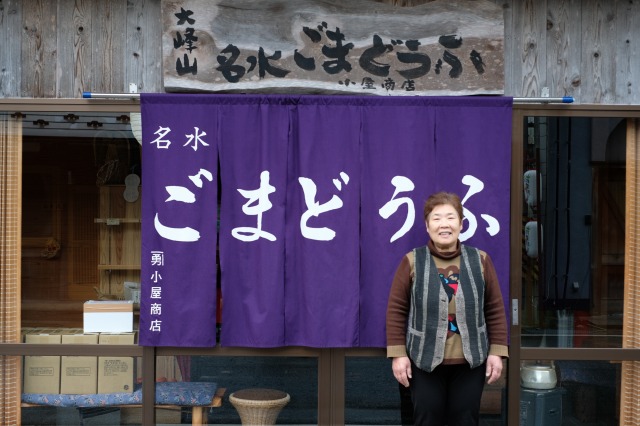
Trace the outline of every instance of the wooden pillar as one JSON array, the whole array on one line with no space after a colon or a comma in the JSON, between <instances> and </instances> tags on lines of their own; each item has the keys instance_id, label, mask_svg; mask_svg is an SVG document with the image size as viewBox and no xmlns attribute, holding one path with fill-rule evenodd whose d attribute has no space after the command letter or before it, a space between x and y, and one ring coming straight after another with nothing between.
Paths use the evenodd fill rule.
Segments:
<instances>
[{"instance_id":1,"label":"wooden pillar","mask_svg":"<svg viewBox=\"0 0 640 426\"><path fill-rule=\"evenodd\" d=\"M20 343L20 300L21 264L21 229L22 121L20 114L9 115L0 113L0 266L0 343ZM1 356L0 361L0 425L20 425L20 400L21 358L16 356Z\"/></svg>"},{"instance_id":2,"label":"wooden pillar","mask_svg":"<svg viewBox=\"0 0 640 426\"><path fill-rule=\"evenodd\" d=\"M626 221L624 289L623 348L640 348L640 331L636 326L640 320L640 265L638 261L640 257L640 202L640 150L638 146L640 139L640 119L628 119L627 123L626 180L626 198L625 213ZM635 425L640 417L640 406L637 402L637 395L640 388L640 361L624 361L622 364L621 381L620 414L620 425Z\"/></svg>"}]
</instances>

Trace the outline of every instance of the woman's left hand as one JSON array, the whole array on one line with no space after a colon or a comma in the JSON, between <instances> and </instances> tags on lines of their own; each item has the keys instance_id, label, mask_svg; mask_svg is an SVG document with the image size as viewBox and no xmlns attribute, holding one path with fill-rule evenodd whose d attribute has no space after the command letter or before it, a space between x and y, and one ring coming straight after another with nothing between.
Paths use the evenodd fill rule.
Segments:
<instances>
[{"instance_id":1,"label":"woman's left hand","mask_svg":"<svg viewBox=\"0 0 640 426\"><path fill-rule=\"evenodd\" d=\"M502 373L503 366L502 357L495 355L489 355L486 362L486 379L488 384L491 384L497 381L500 377Z\"/></svg>"}]
</instances>

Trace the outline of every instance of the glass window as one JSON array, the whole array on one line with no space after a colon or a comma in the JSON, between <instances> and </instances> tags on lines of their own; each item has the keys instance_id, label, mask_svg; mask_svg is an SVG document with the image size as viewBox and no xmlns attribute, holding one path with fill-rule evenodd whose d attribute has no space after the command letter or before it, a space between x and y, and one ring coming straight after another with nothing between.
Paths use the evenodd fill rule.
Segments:
<instances>
[{"instance_id":1,"label":"glass window","mask_svg":"<svg viewBox=\"0 0 640 426\"><path fill-rule=\"evenodd\" d=\"M139 406L142 396L141 386L134 378L133 371L142 367L141 357L111 356L46 356L27 356L23 358L24 372L22 389L24 393L22 397L21 423L26 425L131 424L141 424L142 410ZM165 414L169 410L157 410L157 419L167 419L172 417ZM127 402L138 407L112 406ZM79 400L79 405L86 405L89 400L91 407L75 407ZM180 411L173 418L180 419ZM68 335L57 335L63 338ZM175 423L168 421L164 423Z\"/></svg>"},{"instance_id":2,"label":"glass window","mask_svg":"<svg viewBox=\"0 0 640 426\"><path fill-rule=\"evenodd\" d=\"M23 118L22 231L22 325L26 327L69 327L82 328L82 303L88 299L124 299L125 283L139 283L140 213L140 202L124 200L125 178L128 174L140 174L140 146L131 133L128 114L106 113L30 113Z\"/></svg>"},{"instance_id":3,"label":"glass window","mask_svg":"<svg viewBox=\"0 0 640 426\"><path fill-rule=\"evenodd\" d=\"M124 299L125 282L139 282L139 264L131 253L140 251L134 221L121 220L117 223L107 223L106 218L139 217L140 204L123 199L124 179L130 173L140 174L140 148L131 131L128 113L28 112L22 116L22 203L21 298L20 304L23 341L31 343L98 344L98 335L83 334L83 305L86 300L109 299ZM134 373L136 363L133 357L62 356L25 356L23 373L20 380L24 394L34 398L39 394L60 394L63 399L71 395L122 392L128 394L137 391ZM21 408L22 424L82 424L87 421L103 424L120 424L121 412L118 408L63 408L37 406Z\"/></svg>"},{"instance_id":4,"label":"glass window","mask_svg":"<svg viewBox=\"0 0 640 426\"><path fill-rule=\"evenodd\" d=\"M345 361L345 424L359 424L382 425L401 424L401 413L402 407L411 408L409 393L400 388L392 372L390 359L375 357L347 357Z\"/></svg>"},{"instance_id":5,"label":"glass window","mask_svg":"<svg viewBox=\"0 0 640 426\"><path fill-rule=\"evenodd\" d=\"M522 272L522 345L530 347L621 347L623 298L625 199L625 120L610 118L584 118L530 117L525 119L524 152L524 184Z\"/></svg>"},{"instance_id":6,"label":"glass window","mask_svg":"<svg viewBox=\"0 0 640 426\"><path fill-rule=\"evenodd\" d=\"M277 424L317 424L318 398L318 359L313 357L285 357L267 356L263 357L245 356L191 356L188 362L191 382L213 382L226 389L225 400L221 407L213 408L209 413L209 422L219 424L240 424L240 417L238 411L229 400L229 395L243 390L259 388L275 390L289 394L290 400L280 411L277 415Z\"/></svg>"},{"instance_id":7,"label":"glass window","mask_svg":"<svg viewBox=\"0 0 640 426\"><path fill-rule=\"evenodd\" d=\"M399 385L393 375L391 367L391 360L379 357L347 357L345 365L345 424L387 425L406 425L413 424L411 395L410 390ZM503 424L506 419L506 373L508 369L507 360L505 358L502 378L492 385L485 385L481 401L480 416L483 424Z\"/></svg>"},{"instance_id":8,"label":"glass window","mask_svg":"<svg viewBox=\"0 0 640 426\"><path fill-rule=\"evenodd\" d=\"M621 364L608 361L570 361L572 360L542 362L526 361L521 364L520 426L543 425L580 424L617 425L619 420L620 394L620 374Z\"/></svg>"}]
</instances>

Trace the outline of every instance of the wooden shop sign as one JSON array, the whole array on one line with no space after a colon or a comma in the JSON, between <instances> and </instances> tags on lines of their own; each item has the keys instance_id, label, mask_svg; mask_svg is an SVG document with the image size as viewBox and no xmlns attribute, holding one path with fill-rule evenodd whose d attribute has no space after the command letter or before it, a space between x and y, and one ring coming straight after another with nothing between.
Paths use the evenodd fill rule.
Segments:
<instances>
[{"instance_id":1,"label":"wooden shop sign","mask_svg":"<svg viewBox=\"0 0 640 426\"><path fill-rule=\"evenodd\" d=\"M258 0L162 0L163 35L163 70L165 90L171 92L195 92L336 93L390 95L463 95L504 93L504 25L502 8L489 0L439 0L412 7L399 7L368 0Z\"/></svg>"}]
</instances>

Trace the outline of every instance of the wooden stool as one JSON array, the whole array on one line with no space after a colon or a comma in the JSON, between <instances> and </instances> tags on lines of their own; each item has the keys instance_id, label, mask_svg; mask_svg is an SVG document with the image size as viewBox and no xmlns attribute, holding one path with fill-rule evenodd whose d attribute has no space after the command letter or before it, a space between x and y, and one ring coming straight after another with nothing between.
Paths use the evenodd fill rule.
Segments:
<instances>
[{"instance_id":1,"label":"wooden stool","mask_svg":"<svg viewBox=\"0 0 640 426\"><path fill-rule=\"evenodd\" d=\"M236 409L241 419L242 425L274 425L281 409L290 401L290 395L285 392L271 389L245 389L230 394L229 400Z\"/></svg>"}]
</instances>

